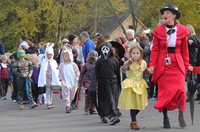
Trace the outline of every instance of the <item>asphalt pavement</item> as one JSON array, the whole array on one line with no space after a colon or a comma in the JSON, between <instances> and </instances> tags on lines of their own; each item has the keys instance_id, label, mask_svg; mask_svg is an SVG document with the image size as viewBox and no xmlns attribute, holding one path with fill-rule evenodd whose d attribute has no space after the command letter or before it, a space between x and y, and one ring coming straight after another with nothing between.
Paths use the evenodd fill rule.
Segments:
<instances>
[{"instance_id":1,"label":"asphalt pavement","mask_svg":"<svg viewBox=\"0 0 200 132\"><path fill-rule=\"evenodd\" d=\"M59 94L54 94L53 100L56 108L50 109L46 109L45 105L41 105L34 109L29 109L27 105L24 110L17 110L17 104L12 102L10 98L10 91L8 94L8 99L4 101L0 99L0 132L126 132L137 131L135 130L131 130L129 126L130 124L130 118L129 111L125 110L121 110L122 114L120 118L121 122L111 127L108 123L106 124L102 124L97 114L95 115L84 115L84 93L82 93L82 99L80 103L79 109L73 111L69 114L65 113L65 105L62 101L61 103ZM171 129L163 129L163 118L162 114L155 110L153 106L157 100L153 99L150 99L149 104L145 110L141 111L138 115L138 121L140 128L139 132L200 132L200 104L197 102L195 102L195 110L194 125L191 125L191 120L190 116L189 103L187 103L187 110L184 115L187 127L183 129L179 127L178 118L178 110L173 110L175 111L168 112L171 125Z\"/></svg>"}]
</instances>

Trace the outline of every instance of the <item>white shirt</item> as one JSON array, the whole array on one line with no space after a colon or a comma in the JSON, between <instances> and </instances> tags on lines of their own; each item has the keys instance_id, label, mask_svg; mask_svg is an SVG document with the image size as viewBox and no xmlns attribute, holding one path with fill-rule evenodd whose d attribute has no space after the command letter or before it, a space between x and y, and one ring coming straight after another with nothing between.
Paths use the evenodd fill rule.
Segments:
<instances>
[{"instance_id":1,"label":"white shirt","mask_svg":"<svg viewBox=\"0 0 200 132\"><path fill-rule=\"evenodd\" d=\"M18 50L23 49L23 47L26 49L30 48L29 47L28 43L26 41L22 41L18 47Z\"/></svg>"},{"instance_id":2,"label":"white shirt","mask_svg":"<svg viewBox=\"0 0 200 132\"><path fill-rule=\"evenodd\" d=\"M176 26L172 29L175 29L175 32L170 35L167 34L167 39L168 47L175 47L176 46L177 32L177 27ZM171 31L171 28L167 28L166 26L166 31L167 33L170 29Z\"/></svg>"}]
</instances>

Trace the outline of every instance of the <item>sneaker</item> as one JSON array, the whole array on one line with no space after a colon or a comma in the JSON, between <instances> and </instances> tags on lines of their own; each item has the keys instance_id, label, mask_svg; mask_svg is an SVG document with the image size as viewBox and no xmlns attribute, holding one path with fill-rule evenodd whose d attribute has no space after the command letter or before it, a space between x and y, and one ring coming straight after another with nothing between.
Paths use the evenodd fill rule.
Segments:
<instances>
[{"instance_id":1,"label":"sneaker","mask_svg":"<svg viewBox=\"0 0 200 132\"><path fill-rule=\"evenodd\" d=\"M100 117L102 123L105 124L103 123L108 123L108 119L107 121L106 117L102 116L104 117Z\"/></svg>"},{"instance_id":2,"label":"sneaker","mask_svg":"<svg viewBox=\"0 0 200 132\"><path fill-rule=\"evenodd\" d=\"M90 113L88 114L97 114L96 110L94 109L90 109Z\"/></svg>"},{"instance_id":3,"label":"sneaker","mask_svg":"<svg viewBox=\"0 0 200 132\"><path fill-rule=\"evenodd\" d=\"M112 117L110 120L110 125L114 125L120 122L120 119L115 117Z\"/></svg>"},{"instance_id":4,"label":"sneaker","mask_svg":"<svg viewBox=\"0 0 200 132\"><path fill-rule=\"evenodd\" d=\"M46 105L47 110L48 109L51 109L51 105Z\"/></svg>"},{"instance_id":5,"label":"sneaker","mask_svg":"<svg viewBox=\"0 0 200 132\"><path fill-rule=\"evenodd\" d=\"M71 112L71 108L72 107L68 106L66 108L66 113L70 113Z\"/></svg>"},{"instance_id":6,"label":"sneaker","mask_svg":"<svg viewBox=\"0 0 200 132\"><path fill-rule=\"evenodd\" d=\"M2 96L1 98L2 100L6 100L8 98L6 96Z\"/></svg>"},{"instance_id":7,"label":"sneaker","mask_svg":"<svg viewBox=\"0 0 200 132\"><path fill-rule=\"evenodd\" d=\"M89 115L90 114L90 110L86 108L84 108L85 114L85 115Z\"/></svg>"},{"instance_id":8,"label":"sneaker","mask_svg":"<svg viewBox=\"0 0 200 132\"><path fill-rule=\"evenodd\" d=\"M76 110L77 108L78 107L74 104L71 105L71 110Z\"/></svg>"},{"instance_id":9,"label":"sneaker","mask_svg":"<svg viewBox=\"0 0 200 132\"><path fill-rule=\"evenodd\" d=\"M34 103L28 107L31 109L32 109L38 106L38 104Z\"/></svg>"},{"instance_id":10,"label":"sneaker","mask_svg":"<svg viewBox=\"0 0 200 132\"><path fill-rule=\"evenodd\" d=\"M17 103L17 100L13 100L14 103Z\"/></svg>"},{"instance_id":11,"label":"sneaker","mask_svg":"<svg viewBox=\"0 0 200 132\"><path fill-rule=\"evenodd\" d=\"M19 105L18 108L19 110L23 110L24 108L24 106L23 105Z\"/></svg>"},{"instance_id":12,"label":"sneaker","mask_svg":"<svg viewBox=\"0 0 200 132\"><path fill-rule=\"evenodd\" d=\"M50 106L51 108L55 108L54 104L50 104Z\"/></svg>"}]
</instances>

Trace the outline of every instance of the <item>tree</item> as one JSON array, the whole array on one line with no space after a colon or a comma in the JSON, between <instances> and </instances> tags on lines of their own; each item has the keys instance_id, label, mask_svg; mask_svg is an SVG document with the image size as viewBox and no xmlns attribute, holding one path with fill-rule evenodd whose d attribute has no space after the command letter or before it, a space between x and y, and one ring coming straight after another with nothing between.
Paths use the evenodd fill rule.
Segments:
<instances>
[{"instance_id":1,"label":"tree","mask_svg":"<svg viewBox=\"0 0 200 132\"><path fill-rule=\"evenodd\" d=\"M70 33L75 33L79 34L89 18L94 20L94 0L28 0L30 1L24 0L7 0L5 1L0 1L0 39L2 39L5 44L6 49L12 51L16 49L18 41L19 36L23 34L24 36L35 38L36 42L45 41L49 41L58 42L64 37ZM97 3L98 12L97 17L99 18L113 15L113 12L110 11L110 7L107 1L103 0L98 0ZM117 13L123 12L125 10L125 6L123 4L123 0L110 0L113 7Z\"/></svg>"},{"instance_id":2,"label":"tree","mask_svg":"<svg viewBox=\"0 0 200 132\"><path fill-rule=\"evenodd\" d=\"M151 0L145 1L147 0L141 0L139 6L142 10L140 15L141 15L140 19L149 27L153 29L154 28L156 27L159 20L162 17L160 13L160 9L167 4L171 3L172 4L176 5L181 13L181 17L179 20L181 24L185 24L189 23L193 25L195 28L198 34L200 34L200 26L199 28L200 22L200 1L198 0L187 0L187 2L182 0L183 1L177 0Z\"/></svg>"}]
</instances>

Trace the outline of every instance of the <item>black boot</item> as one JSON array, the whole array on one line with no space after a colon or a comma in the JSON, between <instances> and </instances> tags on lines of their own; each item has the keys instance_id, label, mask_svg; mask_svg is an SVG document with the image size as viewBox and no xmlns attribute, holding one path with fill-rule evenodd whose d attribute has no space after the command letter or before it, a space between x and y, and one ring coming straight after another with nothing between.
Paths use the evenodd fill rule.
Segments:
<instances>
[{"instance_id":1,"label":"black boot","mask_svg":"<svg viewBox=\"0 0 200 132\"><path fill-rule=\"evenodd\" d=\"M178 118L180 127L184 128L185 126L186 128L186 124L184 119L183 112L182 113L179 109L179 114Z\"/></svg>"},{"instance_id":2,"label":"black boot","mask_svg":"<svg viewBox=\"0 0 200 132\"><path fill-rule=\"evenodd\" d=\"M195 99L195 100L200 101L200 94L198 93Z\"/></svg>"},{"instance_id":3,"label":"black boot","mask_svg":"<svg viewBox=\"0 0 200 132\"><path fill-rule=\"evenodd\" d=\"M164 128L168 129L171 128L169 120L167 113L167 109L165 109L163 110L164 120L163 122Z\"/></svg>"}]
</instances>

